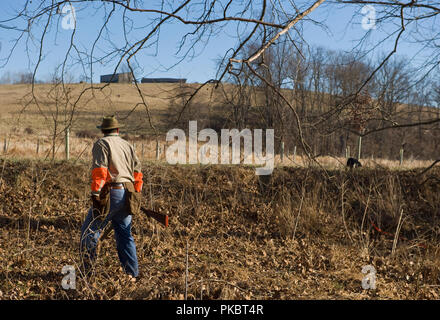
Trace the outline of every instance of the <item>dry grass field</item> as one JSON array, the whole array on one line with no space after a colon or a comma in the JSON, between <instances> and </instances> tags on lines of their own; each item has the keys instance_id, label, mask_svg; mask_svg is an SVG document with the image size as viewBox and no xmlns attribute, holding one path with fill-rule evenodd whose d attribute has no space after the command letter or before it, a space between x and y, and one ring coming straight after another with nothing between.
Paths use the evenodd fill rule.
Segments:
<instances>
[{"instance_id":1,"label":"dry grass field","mask_svg":"<svg viewBox=\"0 0 440 320\"><path fill-rule=\"evenodd\" d=\"M70 155L73 160L86 160L90 158L91 147L93 143L101 134L96 127L100 122L103 115L116 114L126 126L121 131L122 136L135 145L138 155L144 160L156 160L156 138L154 130L150 126L145 106L136 104L142 101L134 85L120 84L113 84L103 89L87 90L79 100L72 126L70 138ZM14 158L50 159L52 155L52 144L55 143L55 159L65 159L64 133L60 132L54 142L51 136L53 129L53 122L50 115L56 110L52 100L47 98L53 85L45 84L35 86L35 93L41 103L40 108L31 102L31 85L0 85L0 152L3 157ZM176 97L176 93L193 92L197 88L198 84L139 84L146 99L153 124L159 133L160 149L159 160L165 160L165 150L170 143L165 141L165 133L170 127L171 118L170 109L177 110L183 106ZM362 161L364 166L372 168L410 169L430 166L431 160L406 159L401 167L398 160L394 160L367 158ZM195 104L207 106L206 115L219 107L223 88L214 89L214 85L207 85L194 101ZM277 154L275 160L276 165L309 166L309 160L302 156L293 157L292 150L287 150L283 162ZM325 168L343 168L345 164L345 159L339 156L331 157L317 157L318 162ZM72 91L72 97L76 97L89 86L82 84L67 84ZM98 88L105 87L101 84L97 84Z\"/></svg>"},{"instance_id":2,"label":"dry grass field","mask_svg":"<svg viewBox=\"0 0 440 320\"><path fill-rule=\"evenodd\" d=\"M353 172L336 170L324 172L310 168L277 168L269 179L256 176L253 169L233 166L174 166L144 162L144 205L170 214L170 227L166 229L144 216L134 216L134 234L139 257L141 278L133 285L120 269L112 235L104 240L93 275L85 279L78 270L75 290L64 290L61 285L63 265L79 266L79 229L89 206L89 163L53 162L22 160L0 160L0 191L3 197L0 206L0 299L183 299L187 289L189 299L440 299L439 200L440 172L435 168L421 177L418 170L394 171L383 169L364 169ZM366 290L362 289L362 267L371 264L376 270L376 289ZM185 276L188 267L187 286Z\"/></svg>"},{"instance_id":3,"label":"dry grass field","mask_svg":"<svg viewBox=\"0 0 440 320\"><path fill-rule=\"evenodd\" d=\"M134 86L116 84L101 90L87 91L78 102L71 133L69 161L64 161L63 135L57 136L55 159L51 160L51 117L56 107L48 97L51 86L39 84L34 92L42 102L40 107L30 103L30 85L0 85L0 247L0 299L183 299L186 290L190 299L440 299L440 248L439 244L440 172L437 166L423 173L432 162L407 158L401 166L397 160L362 158L363 167L352 171L345 169L345 157L318 157L318 161L325 170L302 156L287 154L282 162L278 154L272 176L257 176L253 166L225 165L168 165L164 160L165 132L170 126L171 109L183 105L175 93L194 90L196 84L187 84L185 90L176 85L141 84L155 125L160 134L160 159L156 161L156 145L145 107L141 105L132 110L141 100ZM141 278L132 284L120 269L112 235L104 241L93 275L87 279L77 272L77 290L64 290L61 286L63 265L79 266L79 229L90 205L89 190L91 145L100 134L97 128L102 116L115 113L127 127L122 132L123 137L134 144L143 164L144 181L143 196L144 206L170 214L170 227L165 229L145 216L134 216L134 235L138 250ZM197 100L207 106L206 115L218 108L221 94L210 85ZM362 267L372 265L376 270L376 290L362 289ZM73 96L78 96L85 84L70 85Z\"/></svg>"},{"instance_id":4,"label":"dry grass field","mask_svg":"<svg viewBox=\"0 0 440 320\"><path fill-rule=\"evenodd\" d=\"M92 91L89 84L65 84L65 89L69 91L69 108L75 103L75 116L72 127L72 131L89 130L95 130L103 115L115 114L123 121L127 128L126 132L141 134L151 134L148 121L148 116L144 105L137 105L143 102L135 85L125 84L112 84L108 86L97 83ZM32 86L23 84L17 85L0 85L0 129L0 136L21 129L31 128L43 135L49 134L48 127L51 121L51 114L56 112L56 93L51 84L36 84L34 90L34 94L39 102L39 106L32 102ZM156 84L138 84L141 90L152 116L152 122L159 130L164 128L169 119L169 108L171 104L176 109L183 104L176 95L194 92L199 84ZM206 105L214 108L219 101L220 89L215 90L213 85L207 85L197 97L194 102ZM64 113L64 104L59 103L60 114ZM45 121L45 115L49 121ZM64 120L60 115L60 121Z\"/></svg>"},{"instance_id":5,"label":"dry grass field","mask_svg":"<svg viewBox=\"0 0 440 320\"><path fill-rule=\"evenodd\" d=\"M144 160L156 160L156 138L161 142L160 159L164 160L166 146L170 144L165 141L166 132L174 127L185 129L188 120L198 119L199 128L214 123L220 114L224 116L229 112L224 109L225 93L231 93L232 84L221 84L217 89L213 83L203 87L185 109L186 115L183 120L177 122L178 115L184 106L184 98L195 92L200 84L138 84L144 99L143 101L135 85L131 84L95 84L92 90L89 84L65 84L65 89L68 93L69 101L67 105L61 96L61 87L55 87L51 84L36 84L32 95L32 86L23 84L9 85L0 85L0 152L6 157L22 157L47 159L52 157L52 145L55 145L55 158L64 159L64 127L73 109L70 150L71 156L76 159L87 159L93 140L99 137L100 133L96 127L104 115L115 114L125 126L121 131L122 136L135 145L137 150ZM368 157L362 162L370 167L413 168L427 166L433 161L406 157L404 164L400 167L397 154L393 160ZM334 157L319 157L318 161L326 168L343 167L345 161L342 154L335 154ZM282 164L304 166L308 162L302 156L294 159L290 156L285 158ZM429 108L425 108L423 117L432 117L433 115ZM277 155L275 163L282 163ZM33 101L33 94L37 98L38 104ZM291 155L293 151L286 149L286 153ZM352 145L354 154L357 145ZM56 131L56 139L52 138ZM55 128L55 118L57 123Z\"/></svg>"},{"instance_id":6,"label":"dry grass field","mask_svg":"<svg viewBox=\"0 0 440 320\"><path fill-rule=\"evenodd\" d=\"M49 160L52 156L52 142L50 138L44 136L26 133L26 130L23 130L7 136L7 150L5 153L3 148L6 140L0 140L0 155L5 159L32 159ZM306 167L310 166L321 167L327 169L344 169L346 165L346 158L340 157L321 156L316 158L319 165L315 162L311 162L306 156L300 156L287 153L282 160L279 154L275 155L274 162L276 166L281 166ZM166 162L166 150L172 143L160 138L159 159L156 155L156 141L152 139L133 138L128 135L126 139L134 145L138 156L143 161L159 161ZM405 170L419 168L425 168L431 165L433 161L431 160L405 159L401 166L399 160L366 158L361 160L363 167L382 169L387 168L391 170ZM72 136L70 139L70 159L75 162L80 161L91 161L91 149L94 142L101 135L97 132L94 137L82 137ZM56 154L55 159L60 160L65 159L65 144L63 136L56 140ZM199 148L204 144L199 143Z\"/></svg>"}]
</instances>

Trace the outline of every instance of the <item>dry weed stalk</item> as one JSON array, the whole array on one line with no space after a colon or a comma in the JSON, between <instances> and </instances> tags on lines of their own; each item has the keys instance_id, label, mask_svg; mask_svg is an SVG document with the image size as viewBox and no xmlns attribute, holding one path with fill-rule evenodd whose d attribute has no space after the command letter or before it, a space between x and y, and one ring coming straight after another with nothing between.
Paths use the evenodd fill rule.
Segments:
<instances>
[{"instance_id":1,"label":"dry weed stalk","mask_svg":"<svg viewBox=\"0 0 440 320\"><path fill-rule=\"evenodd\" d=\"M345 194L345 188L347 181L342 181L340 189L341 191L341 210L343 222L346 233L348 237L352 243L354 242L352 238L348 229L345 217L345 202L344 198Z\"/></svg>"},{"instance_id":2,"label":"dry weed stalk","mask_svg":"<svg viewBox=\"0 0 440 320\"><path fill-rule=\"evenodd\" d=\"M403 213L404 212L402 208L401 211L397 225L393 241L393 243L391 255L394 256L397 245L399 234L403 223L402 219Z\"/></svg>"}]
</instances>

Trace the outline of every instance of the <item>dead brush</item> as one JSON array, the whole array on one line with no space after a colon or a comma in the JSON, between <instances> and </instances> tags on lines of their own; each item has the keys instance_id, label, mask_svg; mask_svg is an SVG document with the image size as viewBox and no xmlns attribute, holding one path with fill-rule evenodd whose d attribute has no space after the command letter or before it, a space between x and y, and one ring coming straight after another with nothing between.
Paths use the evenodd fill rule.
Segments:
<instances>
[{"instance_id":1,"label":"dead brush","mask_svg":"<svg viewBox=\"0 0 440 320\"><path fill-rule=\"evenodd\" d=\"M183 299L187 288L187 299L249 299L338 297L355 299L371 297L360 289L361 267L368 263L377 267L379 278L377 298L438 298L440 252L438 242L440 233L438 213L440 209L437 180L432 179L414 188L414 174L405 172L377 169L349 174L338 171L328 171L328 180L318 169L290 168L277 168L265 189L261 190L254 168L218 166L169 166L158 163L144 163L144 206L160 211L170 211L170 229L164 229L142 215L134 217L133 232L138 250L141 279L133 285L125 281L111 237L104 241L92 277L86 278L79 272L79 229L89 206L88 163L41 162L30 164L9 159L0 164L1 187L4 199L0 204L0 251L0 287L6 299ZM61 269L65 265L73 265L77 271L77 292L63 291L60 284L62 278ZM386 234L375 231L372 222L382 230ZM28 229L29 207L31 222ZM353 241L348 240L347 231Z\"/></svg>"},{"instance_id":2,"label":"dead brush","mask_svg":"<svg viewBox=\"0 0 440 320\"><path fill-rule=\"evenodd\" d=\"M298 212L296 215L295 204L297 202L292 200L291 197L287 197L287 199L285 198L280 199L274 206L273 211L273 223L277 226L277 231L281 237L286 238L292 238L294 239L299 216L302 210L298 210Z\"/></svg>"},{"instance_id":3,"label":"dead brush","mask_svg":"<svg viewBox=\"0 0 440 320\"><path fill-rule=\"evenodd\" d=\"M285 172L281 172L272 178L283 181L271 191L276 194L276 198L271 201L271 205L273 211L270 219L273 220L276 228L281 237L294 240L299 237L301 238L306 237L310 239L316 238L325 235L332 235L334 231L327 222L332 218L333 206L328 201L325 195L327 186L323 177L316 177L314 173L309 169L305 169L301 180L295 182L294 186L287 184L289 171ZM315 183L315 179L323 179L323 183Z\"/></svg>"},{"instance_id":4,"label":"dead brush","mask_svg":"<svg viewBox=\"0 0 440 320\"><path fill-rule=\"evenodd\" d=\"M96 139L100 136L97 133L91 130L87 130L83 129L85 130L80 130L75 133L76 137L81 138Z\"/></svg>"},{"instance_id":5,"label":"dead brush","mask_svg":"<svg viewBox=\"0 0 440 320\"><path fill-rule=\"evenodd\" d=\"M390 244L386 246L391 249L390 251L391 257L395 254L399 241L403 224L407 221L406 212L406 205L399 178L391 174L382 179L382 185L378 188L376 188L376 202L375 200L376 209L374 214L372 223L376 223L375 228L389 230L390 236L386 241Z\"/></svg>"},{"instance_id":6,"label":"dead brush","mask_svg":"<svg viewBox=\"0 0 440 320\"><path fill-rule=\"evenodd\" d=\"M434 232L427 236L427 232L430 228L419 213L423 208L414 205L417 198L422 197L428 192L423 189L414 190L411 176L383 170L371 172L364 183L359 176L353 183L345 198L348 212L352 218L347 229L352 230L351 235L360 248L362 257L368 262L380 260L385 261L388 266L395 263L397 272L404 274L411 281L415 281L419 274L424 272L424 281L417 280L416 287L421 283L431 283L437 284L438 267L433 267L437 258L432 254L433 250L426 246L424 238L435 239ZM418 232L422 229L425 230L425 234ZM431 217L427 221L435 222Z\"/></svg>"}]
</instances>

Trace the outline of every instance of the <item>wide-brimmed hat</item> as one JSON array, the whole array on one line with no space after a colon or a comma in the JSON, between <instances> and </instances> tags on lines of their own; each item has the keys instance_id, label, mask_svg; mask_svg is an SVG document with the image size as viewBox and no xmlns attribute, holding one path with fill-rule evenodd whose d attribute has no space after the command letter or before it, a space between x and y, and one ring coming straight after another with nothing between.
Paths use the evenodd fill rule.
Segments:
<instances>
[{"instance_id":1,"label":"wide-brimmed hat","mask_svg":"<svg viewBox=\"0 0 440 320\"><path fill-rule=\"evenodd\" d=\"M103 130L107 130L119 128L123 127L123 126L121 123L120 125L117 119L116 119L114 115L110 116L103 117L102 122L103 123L99 126L97 126L97 128Z\"/></svg>"}]
</instances>

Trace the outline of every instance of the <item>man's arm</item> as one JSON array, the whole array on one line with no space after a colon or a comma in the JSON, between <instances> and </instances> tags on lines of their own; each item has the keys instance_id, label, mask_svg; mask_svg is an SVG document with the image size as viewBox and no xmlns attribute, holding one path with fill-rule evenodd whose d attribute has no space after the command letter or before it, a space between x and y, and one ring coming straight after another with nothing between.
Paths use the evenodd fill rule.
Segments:
<instances>
[{"instance_id":1,"label":"man's arm","mask_svg":"<svg viewBox=\"0 0 440 320\"><path fill-rule=\"evenodd\" d=\"M134 187L136 191L137 192L141 192L143 184L143 175L141 171L141 164L136 154L134 149L133 148L134 167L134 174L133 172L134 180Z\"/></svg>"},{"instance_id":2,"label":"man's arm","mask_svg":"<svg viewBox=\"0 0 440 320\"><path fill-rule=\"evenodd\" d=\"M102 140L98 140L94 145L92 151L93 160L92 163L92 170L91 174L92 178L91 188L92 196L98 196L102 188L106 182L110 180L110 175L108 169L108 161L109 151L107 147Z\"/></svg>"}]
</instances>

